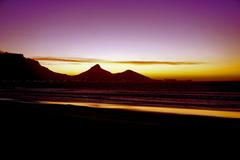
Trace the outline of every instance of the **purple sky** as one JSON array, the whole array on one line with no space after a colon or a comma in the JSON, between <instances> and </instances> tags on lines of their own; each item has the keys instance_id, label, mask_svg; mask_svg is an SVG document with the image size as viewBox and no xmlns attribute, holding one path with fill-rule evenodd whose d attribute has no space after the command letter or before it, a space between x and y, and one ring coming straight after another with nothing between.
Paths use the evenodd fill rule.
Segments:
<instances>
[{"instance_id":1,"label":"purple sky","mask_svg":"<svg viewBox=\"0 0 240 160\"><path fill-rule=\"evenodd\" d=\"M239 56L240 29L240 0L43 0L39 1L33 0L0 0L0 49L15 52L19 52L23 53L28 57L42 56L63 57L76 57L93 58L115 60L148 60L171 61L204 61L234 59Z\"/></svg>"}]
</instances>

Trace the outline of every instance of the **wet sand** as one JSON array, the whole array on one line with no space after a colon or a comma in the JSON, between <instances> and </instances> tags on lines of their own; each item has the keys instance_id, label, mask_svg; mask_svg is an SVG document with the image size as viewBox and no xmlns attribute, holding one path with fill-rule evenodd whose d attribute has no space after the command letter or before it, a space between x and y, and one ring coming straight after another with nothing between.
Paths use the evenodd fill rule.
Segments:
<instances>
[{"instance_id":1,"label":"wet sand","mask_svg":"<svg viewBox=\"0 0 240 160\"><path fill-rule=\"evenodd\" d=\"M191 115L185 115L165 113L142 112L130 110L103 108L83 107L79 106L56 104L43 104L31 102L27 102L7 100L0 100L1 127L3 131L12 130L19 132L27 130L50 131L60 130L63 131L81 131L81 133L95 132L100 133L110 131L110 133L129 132L133 131L142 132L152 132L161 131L161 133L174 130L178 132L190 131L194 132L203 131L225 131L223 130L232 131L238 131L240 128L240 119L214 117Z\"/></svg>"},{"instance_id":2,"label":"wet sand","mask_svg":"<svg viewBox=\"0 0 240 160\"><path fill-rule=\"evenodd\" d=\"M229 118L240 119L240 111L238 110L224 110L213 108L214 109L207 108L209 109L184 108L183 106L181 107L168 107L154 106L134 105L106 103L102 103L76 102L71 102L53 101L40 101L37 103L46 104L51 104L70 105L83 107L94 108L114 109L118 109L130 111L145 112L157 113L164 114L162 113L173 114L184 115L203 116L216 117L225 118Z\"/></svg>"}]
</instances>

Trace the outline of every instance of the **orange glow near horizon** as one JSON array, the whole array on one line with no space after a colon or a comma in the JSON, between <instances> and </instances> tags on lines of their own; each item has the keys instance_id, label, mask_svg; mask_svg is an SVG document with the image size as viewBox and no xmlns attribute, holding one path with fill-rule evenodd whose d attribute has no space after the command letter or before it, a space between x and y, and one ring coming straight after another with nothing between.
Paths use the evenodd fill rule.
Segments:
<instances>
[{"instance_id":1,"label":"orange glow near horizon","mask_svg":"<svg viewBox=\"0 0 240 160\"><path fill-rule=\"evenodd\" d=\"M55 72L71 75L76 75L81 73L87 70L96 64L100 64L102 68L111 72L114 73L122 72L129 69L149 77L153 79L170 79L189 80L187 79L196 80L203 80L209 81L207 80L220 81L229 81L240 80L240 71L239 73L240 64L236 63L228 64L230 63L223 64L207 63L190 65L186 64L177 65L159 64L140 64L142 65L131 63L123 63L94 61L90 62L68 62L60 61L62 62L54 61L49 61L39 60L40 64L46 67Z\"/></svg>"}]
</instances>

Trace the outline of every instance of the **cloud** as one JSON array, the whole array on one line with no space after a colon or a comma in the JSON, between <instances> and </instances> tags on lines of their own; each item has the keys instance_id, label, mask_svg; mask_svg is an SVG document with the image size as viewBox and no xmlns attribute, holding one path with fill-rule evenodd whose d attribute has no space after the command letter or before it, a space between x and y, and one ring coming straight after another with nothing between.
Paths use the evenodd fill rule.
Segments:
<instances>
[{"instance_id":1,"label":"cloud","mask_svg":"<svg viewBox=\"0 0 240 160\"><path fill-rule=\"evenodd\" d=\"M197 62L181 61L113 61L116 63L129 64L144 65L162 65L160 64L165 65L192 65L203 64L206 62L199 62L195 61Z\"/></svg>"},{"instance_id":2,"label":"cloud","mask_svg":"<svg viewBox=\"0 0 240 160\"><path fill-rule=\"evenodd\" d=\"M46 61L53 62L62 62L79 63L112 63L127 64L144 65L195 65L206 64L206 62L196 61L114 61L98 59L86 58L68 58L50 57L36 57L32 59L39 61L43 61L48 62Z\"/></svg>"},{"instance_id":3,"label":"cloud","mask_svg":"<svg viewBox=\"0 0 240 160\"><path fill-rule=\"evenodd\" d=\"M94 62L99 61L98 59L84 58L63 58L59 57L61 58L57 57L35 57L32 59L39 61L49 61L53 62L51 61L58 62Z\"/></svg>"}]
</instances>

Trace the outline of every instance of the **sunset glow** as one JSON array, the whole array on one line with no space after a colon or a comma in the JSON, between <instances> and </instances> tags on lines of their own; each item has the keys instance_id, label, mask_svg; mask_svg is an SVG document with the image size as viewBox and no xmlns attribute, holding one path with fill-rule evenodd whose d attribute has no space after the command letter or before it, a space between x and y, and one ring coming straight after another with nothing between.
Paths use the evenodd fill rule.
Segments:
<instances>
[{"instance_id":1,"label":"sunset glow","mask_svg":"<svg viewBox=\"0 0 240 160\"><path fill-rule=\"evenodd\" d=\"M150 77L154 79L167 79L172 78L170 79L190 80L188 79L197 80L218 80L222 81L231 80L240 80L240 73L239 71L240 65L236 63L235 65L231 64L219 64L217 65L213 63L185 64L156 64L145 64L123 63L98 61L82 62L71 62L47 61L41 60L40 63L53 71L70 75L76 75L81 73L87 70L96 64L100 64L102 68L114 73L122 72L126 70L130 69Z\"/></svg>"},{"instance_id":2,"label":"sunset glow","mask_svg":"<svg viewBox=\"0 0 240 160\"><path fill-rule=\"evenodd\" d=\"M115 73L130 69L155 79L163 79L167 78L182 79L227 81L240 80L240 66L239 62L240 56L240 2L235 0L220 1L216 0L199 1L191 0L178 1L158 0L105 0L101 1L97 0L70 0L66 1L60 0L44 0L40 1L28 0L0 0L0 21L2 22L0 28L0 50L16 53L21 53L30 58L35 58L44 66L56 72L72 75L78 74L87 70L94 65L98 63L105 69ZM64 61L58 58L63 57L62 59L79 59L79 56L83 61ZM52 57L56 59L38 59L36 57ZM146 61L163 62L165 63L146 63Z\"/></svg>"}]
</instances>

